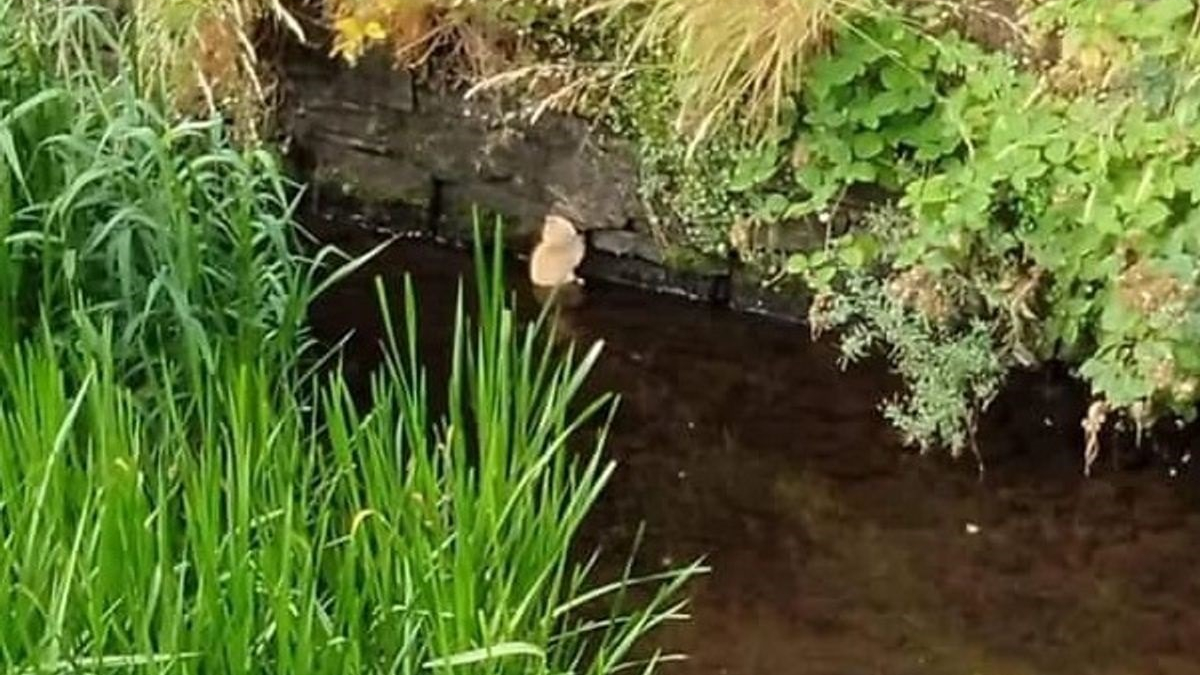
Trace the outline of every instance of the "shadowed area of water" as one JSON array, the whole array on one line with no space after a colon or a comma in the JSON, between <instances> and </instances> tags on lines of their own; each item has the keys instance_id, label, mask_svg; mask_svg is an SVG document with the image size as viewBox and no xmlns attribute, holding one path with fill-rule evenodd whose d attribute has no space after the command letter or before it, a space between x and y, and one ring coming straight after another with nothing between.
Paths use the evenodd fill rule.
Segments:
<instances>
[{"instance_id":1,"label":"shadowed area of water","mask_svg":"<svg viewBox=\"0 0 1200 675\"><path fill-rule=\"evenodd\" d=\"M664 668L679 675L1187 675L1200 674L1200 576L1194 573L1200 543L1199 487L1184 472L1174 477L1157 461L1122 470L1103 462L1098 476L1085 480L1080 471L1079 401L1064 388L1034 377L1013 387L985 425L984 450L993 459L982 481L973 463L915 456L899 447L875 408L890 382L877 367L840 371L830 347L812 343L803 329L619 288L589 285L584 303L563 315L562 329L579 340L607 342L593 385L618 391L623 398L608 447L621 466L587 530L585 544L625 552L640 523L647 524L643 565L673 565L706 555L714 572L691 587L693 620L657 633L657 644L691 654L691 661ZM401 242L379 258L371 268L332 292L314 310L318 335L328 341L353 328L349 369L364 373L373 361L379 326L372 275L413 276L421 299L424 349L444 353L458 275L467 270L465 255L422 244Z\"/></svg>"}]
</instances>

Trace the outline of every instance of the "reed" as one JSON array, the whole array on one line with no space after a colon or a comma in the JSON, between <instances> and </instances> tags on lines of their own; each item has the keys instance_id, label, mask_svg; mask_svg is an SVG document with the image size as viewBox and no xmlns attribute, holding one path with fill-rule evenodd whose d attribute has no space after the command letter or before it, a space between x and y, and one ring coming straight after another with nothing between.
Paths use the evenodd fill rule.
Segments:
<instances>
[{"instance_id":1,"label":"reed","mask_svg":"<svg viewBox=\"0 0 1200 675\"><path fill-rule=\"evenodd\" d=\"M611 397L580 401L580 389L600 350L557 352L540 324L520 326L493 281L488 281L477 323L458 305L447 413L439 416L429 406L429 387L420 357L409 351L416 342L416 305L409 285L405 331L392 331L386 368L374 379L372 404L359 409L338 375L304 388L280 388L269 364L218 355L219 376L204 379L188 398L167 395L150 404L127 387L113 362L63 357L48 334L19 346L0 361L0 488L0 656L5 672L271 673L615 673L634 666L650 673L667 656L640 662L632 649L655 626L683 616L678 592L700 565L644 578L619 575L606 584L592 585L596 570L572 556L579 527L612 474L602 451Z\"/></svg>"}]
</instances>

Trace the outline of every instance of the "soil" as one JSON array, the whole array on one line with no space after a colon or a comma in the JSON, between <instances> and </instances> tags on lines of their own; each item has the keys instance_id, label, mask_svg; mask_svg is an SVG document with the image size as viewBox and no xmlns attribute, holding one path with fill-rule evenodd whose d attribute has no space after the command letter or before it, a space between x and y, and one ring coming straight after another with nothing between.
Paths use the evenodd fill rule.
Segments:
<instances>
[{"instance_id":1,"label":"soil","mask_svg":"<svg viewBox=\"0 0 1200 675\"><path fill-rule=\"evenodd\" d=\"M1015 383L983 425L987 471L980 476L974 461L917 455L901 448L876 409L893 382L878 366L841 371L829 346L813 343L803 328L672 298L589 281L582 304L561 315L561 330L578 340L607 344L592 385L619 392L622 402L607 446L620 468L579 545L583 551L601 545L615 564L627 553L641 523L647 527L639 566L674 566L703 556L714 571L690 587L692 619L656 633L655 644L691 655L661 671L681 675L1189 675L1200 674L1200 577L1190 568L1200 547L1200 489L1184 445L1173 465L1146 454L1137 462L1102 461L1091 479L1081 472L1081 397L1055 377L1031 376ZM361 376L375 363L379 326L373 277L380 274L398 292L400 276L411 273L421 298L422 346L430 354L444 353L459 275L469 269L465 255L429 244L398 242L361 274L333 290L313 311L318 337L332 343L352 329L347 367ZM355 229L322 232L353 248L372 243ZM534 307L519 273L511 275L526 307Z\"/></svg>"}]
</instances>

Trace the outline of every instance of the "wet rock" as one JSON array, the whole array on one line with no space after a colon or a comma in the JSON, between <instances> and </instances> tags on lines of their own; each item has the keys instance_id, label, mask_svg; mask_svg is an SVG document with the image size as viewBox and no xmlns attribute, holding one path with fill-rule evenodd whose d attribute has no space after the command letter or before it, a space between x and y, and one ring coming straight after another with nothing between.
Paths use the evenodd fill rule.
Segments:
<instances>
[{"instance_id":1,"label":"wet rock","mask_svg":"<svg viewBox=\"0 0 1200 675\"><path fill-rule=\"evenodd\" d=\"M428 238L434 233L426 226L425 207L405 202L362 202L338 189L322 188L318 185L307 191L300 207L306 230L320 241L337 245L352 244L352 248L363 245L363 231L386 235L397 235L409 238Z\"/></svg>"},{"instance_id":2,"label":"wet rock","mask_svg":"<svg viewBox=\"0 0 1200 675\"><path fill-rule=\"evenodd\" d=\"M427 208L434 201L435 185L426 174L411 167L397 166L385 155L356 148L324 138L317 141L323 144L320 162L313 168L312 179L316 184L357 199L368 205L375 205L393 202L408 206Z\"/></svg>"},{"instance_id":3,"label":"wet rock","mask_svg":"<svg viewBox=\"0 0 1200 675\"><path fill-rule=\"evenodd\" d=\"M658 265L663 264L664 260L661 251L650 235L630 230L602 230L594 233L590 240L591 246L596 250L616 256L625 257L632 257Z\"/></svg>"},{"instance_id":4,"label":"wet rock","mask_svg":"<svg viewBox=\"0 0 1200 675\"><path fill-rule=\"evenodd\" d=\"M770 288L764 287L760 276L746 270L738 270L732 274L730 304L735 310L763 315L786 321L800 323L806 321L811 298L811 294L800 282L792 280Z\"/></svg>"},{"instance_id":5,"label":"wet rock","mask_svg":"<svg viewBox=\"0 0 1200 675\"><path fill-rule=\"evenodd\" d=\"M672 269L631 256L617 256L600 252L588 254L581 267L581 276L592 279L705 301L713 302L720 282L718 277Z\"/></svg>"}]
</instances>

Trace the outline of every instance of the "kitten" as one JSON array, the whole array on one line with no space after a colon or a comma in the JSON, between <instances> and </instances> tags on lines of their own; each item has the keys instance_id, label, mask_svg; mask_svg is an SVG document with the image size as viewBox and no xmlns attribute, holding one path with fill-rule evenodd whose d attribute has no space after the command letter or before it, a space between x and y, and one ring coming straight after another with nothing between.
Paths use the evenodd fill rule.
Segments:
<instances>
[{"instance_id":1,"label":"kitten","mask_svg":"<svg viewBox=\"0 0 1200 675\"><path fill-rule=\"evenodd\" d=\"M530 261L530 279L535 287L548 288L555 288L583 283L575 274L576 270L583 260L586 248L584 238L569 220L560 216L550 215L545 218L540 240L534 249Z\"/></svg>"}]
</instances>

